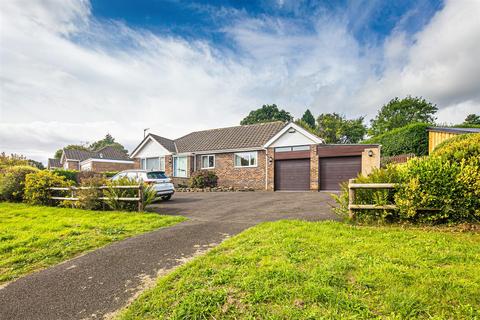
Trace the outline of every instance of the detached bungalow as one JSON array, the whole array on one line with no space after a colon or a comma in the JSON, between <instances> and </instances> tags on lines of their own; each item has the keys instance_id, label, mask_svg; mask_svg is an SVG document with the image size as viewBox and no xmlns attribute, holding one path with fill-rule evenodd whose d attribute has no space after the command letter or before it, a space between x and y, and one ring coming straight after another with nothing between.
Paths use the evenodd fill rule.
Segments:
<instances>
[{"instance_id":1,"label":"detached bungalow","mask_svg":"<svg viewBox=\"0 0 480 320\"><path fill-rule=\"evenodd\" d=\"M216 173L219 185L238 188L251 188L259 190L339 190L339 183L354 177L361 172L367 174L374 168L380 166L380 149L378 145L326 145L322 139L293 123L272 122L259 124L230 127L193 132L174 140L153 134L148 134L132 153L131 157L135 162L135 167L150 170L160 170L171 176L176 184L186 184L194 172L201 170L210 170Z\"/></svg>"},{"instance_id":2,"label":"detached bungalow","mask_svg":"<svg viewBox=\"0 0 480 320\"><path fill-rule=\"evenodd\" d=\"M120 171L134 168L134 161L129 158L128 154L117 148L109 147L108 146L96 151L76 150L64 149L60 159L48 159L48 169L53 169L58 168L71 170L88 171L100 172L111 171Z\"/></svg>"}]
</instances>

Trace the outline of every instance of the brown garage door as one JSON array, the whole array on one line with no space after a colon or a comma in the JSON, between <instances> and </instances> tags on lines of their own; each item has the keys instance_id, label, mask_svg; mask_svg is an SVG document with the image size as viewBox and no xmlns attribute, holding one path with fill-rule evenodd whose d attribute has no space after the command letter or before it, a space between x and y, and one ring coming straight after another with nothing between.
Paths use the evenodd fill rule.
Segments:
<instances>
[{"instance_id":1,"label":"brown garage door","mask_svg":"<svg viewBox=\"0 0 480 320\"><path fill-rule=\"evenodd\" d=\"M310 189L310 159L292 159L290 160L279 160L275 161L275 190L289 190L293 191L308 190Z\"/></svg>"},{"instance_id":2,"label":"brown garage door","mask_svg":"<svg viewBox=\"0 0 480 320\"><path fill-rule=\"evenodd\" d=\"M361 156L352 156L350 157L343 157L321 158L319 164L320 168L319 172L320 176L320 190L340 190L340 182L348 181L348 179L355 178L361 171Z\"/></svg>"}]
</instances>

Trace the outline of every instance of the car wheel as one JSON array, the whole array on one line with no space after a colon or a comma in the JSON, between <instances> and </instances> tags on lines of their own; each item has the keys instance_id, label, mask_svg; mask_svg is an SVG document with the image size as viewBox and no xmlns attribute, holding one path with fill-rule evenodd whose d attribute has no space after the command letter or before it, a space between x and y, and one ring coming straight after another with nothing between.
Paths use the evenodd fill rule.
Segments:
<instances>
[{"instance_id":1,"label":"car wheel","mask_svg":"<svg viewBox=\"0 0 480 320\"><path fill-rule=\"evenodd\" d=\"M166 195L168 196L163 196L161 197L163 201L164 199L166 201L171 199L172 195Z\"/></svg>"}]
</instances>

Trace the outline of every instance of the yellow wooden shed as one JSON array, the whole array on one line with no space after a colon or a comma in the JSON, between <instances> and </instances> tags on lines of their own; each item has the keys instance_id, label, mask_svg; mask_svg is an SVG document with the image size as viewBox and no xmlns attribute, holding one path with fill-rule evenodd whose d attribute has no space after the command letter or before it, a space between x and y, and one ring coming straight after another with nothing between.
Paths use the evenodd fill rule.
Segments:
<instances>
[{"instance_id":1,"label":"yellow wooden shed","mask_svg":"<svg viewBox=\"0 0 480 320\"><path fill-rule=\"evenodd\" d=\"M465 128L443 127L431 127L427 129L428 131L428 136L429 140L428 147L429 154L434 150L436 146L445 140L460 134L473 133L480 133L480 128Z\"/></svg>"}]
</instances>

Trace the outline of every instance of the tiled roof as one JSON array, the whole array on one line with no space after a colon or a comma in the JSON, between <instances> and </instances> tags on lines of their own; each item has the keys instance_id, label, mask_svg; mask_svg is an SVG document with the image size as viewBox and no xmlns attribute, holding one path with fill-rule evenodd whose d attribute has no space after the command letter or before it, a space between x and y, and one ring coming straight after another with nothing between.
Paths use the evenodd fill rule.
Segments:
<instances>
[{"instance_id":1,"label":"tiled roof","mask_svg":"<svg viewBox=\"0 0 480 320\"><path fill-rule=\"evenodd\" d=\"M67 160L76 160L83 161L90 158L97 159L120 160L130 160L127 154L120 149L108 146L96 151L79 150L71 149L64 149L64 154Z\"/></svg>"},{"instance_id":2,"label":"tiled roof","mask_svg":"<svg viewBox=\"0 0 480 320\"><path fill-rule=\"evenodd\" d=\"M82 161L92 157L95 153L90 151L84 150L68 149L64 149L64 156L69 160L77 160Z\"/></svg>"},{"instance_id":3,"label":"tiled roof","mask_svg":"<svg viewBox=\"0 0 480 320\"><path fill-rule=\"evenodd\" d=\"M50 168L57 168L62 167L62 165L60 161L60 159L50 158L48 159L48 163L47 167Z\"/></svg>"},{"instance_id":4,"label":"tiled roof","mask_svg":"<svg viewBox=\"0 0 480 320\"><path fill-rule=\"evenodd\" d=\"M443 132L460 133L480 133L480 128L466 128L448 127L429 127L428 130L429 131Z\"/></svg>"},{"instance_id":5,"label":"tiled roof","mask_svg":"<svg viewBox=\"0 0 480 320\"><path fill-rule=\"evenodd\" d=\"M100 159L119 160L130 160L130 159L127 153L117 148L109 146L108 146L99 150L94 153L95 155L90 158Z\"/></svg>"},{"instance_id":6,"label":"tiled roof","mask_svg":"<svg viewBox=\"0 0 480 320\"><path fill-rule=\"evenodd\" d=\"M193 132L175 140L175 145L178 153L189 152L209 151L220 150L231 150L247 148L260 148L281 130L287 124L279 121L273 122L239 126L215 129Z\"/></svg>"},{"instance_id":7,"label":"tiled roof","mask_svg":"<svg viewBox=\"0 0 480 320\"><path fill-rule=\"evenodd\" d=\"M176 152L175 142L172 140L159 136L154 134L150 134L151 137L153 138L163 146L169 151L172 152Z\"/></svg>"}]
</instances>

